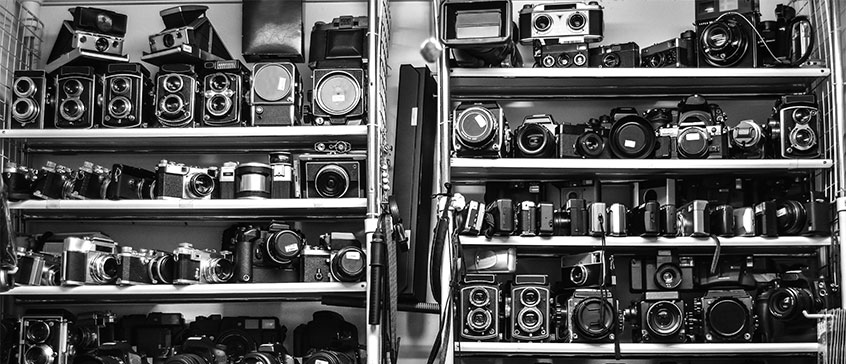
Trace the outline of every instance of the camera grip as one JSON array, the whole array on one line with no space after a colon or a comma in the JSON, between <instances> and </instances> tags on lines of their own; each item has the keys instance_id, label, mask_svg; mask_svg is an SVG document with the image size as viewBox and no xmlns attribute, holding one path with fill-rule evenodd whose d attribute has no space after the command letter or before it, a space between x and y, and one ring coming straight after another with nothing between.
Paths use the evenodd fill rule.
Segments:
<instances>
[{"instance_id":1,"label":"camera grip","mask_svg":"<svg viewBox=\"0 0 846 364\"><path fill-rule=\"evenodd\" d=\"M234 260L235 266L235 280L238 282L253 282L253 251L254 241L245 239L236 241L234 254L235 256Z\"/></svg>"}]
</instances>

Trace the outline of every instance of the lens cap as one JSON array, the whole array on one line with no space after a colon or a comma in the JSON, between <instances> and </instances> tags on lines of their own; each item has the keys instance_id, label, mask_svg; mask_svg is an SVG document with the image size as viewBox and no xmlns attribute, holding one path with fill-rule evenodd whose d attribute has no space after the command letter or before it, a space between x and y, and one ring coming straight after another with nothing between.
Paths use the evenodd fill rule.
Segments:
<instances>
[{"instance_id":1,"label":"lens cap","mask_svg":"<svg viewBox=\"0 0 846 364\"><path fill-rule=\"evenodd\" d=\"M655 146L655 133L650 122L640 116L630 115L622 118L612 125L610 133L609 142L613 155L619 158L630 159L638 159L645 158L653 154Z\"/></svg>"}]
</instances>

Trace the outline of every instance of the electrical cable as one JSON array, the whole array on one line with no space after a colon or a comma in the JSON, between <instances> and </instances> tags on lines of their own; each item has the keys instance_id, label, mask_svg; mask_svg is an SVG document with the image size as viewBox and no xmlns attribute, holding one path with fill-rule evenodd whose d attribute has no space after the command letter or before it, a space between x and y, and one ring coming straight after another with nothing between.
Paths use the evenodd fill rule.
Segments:
<instances>
[{"instance_id":1,"label":"electrical cable","mask_svg":"<svg viewBox=\"0 0 846 364\"><path fill-rule=\"evenodd\" d=\"M712 234L711 237L714 240L715 244L715 249L714 253L710 267L710 273L714 274L716 271L720 257L721 253L721 244L720 240L718 236Z\"/></svg>"}]
</instances>

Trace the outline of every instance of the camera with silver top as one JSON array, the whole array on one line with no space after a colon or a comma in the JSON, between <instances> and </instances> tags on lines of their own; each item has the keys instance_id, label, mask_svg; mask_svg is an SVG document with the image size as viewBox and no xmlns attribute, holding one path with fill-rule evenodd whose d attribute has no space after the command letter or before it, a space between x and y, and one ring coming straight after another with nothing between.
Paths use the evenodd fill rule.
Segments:
<instances>
[{"instance_id":1,"label":"camera with silver top","mask_svg":"<svg viewBox=\"0 0 846 364\"><path fill-rule=\"evenodd\" d=\"M43 167L39 170L35 171L32 196L38 199L61 199L65 197L65 191L69 189L73 182L73 171L69 168L62 165L58 165L51 161L47 161Z\"/></svg>"},{"instance_id":2,"label":"camera with silver top","mask_svg":"<svg viewBox=\"0 0 846 364\"><path fill-rule=\"evenodd\" d=\"M557 142L556 138L558 125L553 119L551 115L545 114L533 115L525 117L522 125L515 130L513 134L514 148L514 158L552 158L556 156Z\"/></svg>"},{"instance_id":3,"label":"camera with silver top","mask_svg":"<svg viewBox=\"0 0 846 364\"><path fill-rule=\"evenodd\" d=\"M155 284L169 284L173 282L174 276L174 259L172 253L163 251L143 249L134 250L132 247L124 246L118 256L120 267L120 271L117 280L117 284L122 285Z\"/></svg>"},{"instance_id":4,"label":"camera with silver top","mask_svg":"<svg viewBox=\"0 0 846 364\"><path fill-rule=\"evenodd\" d=\"M165 160L161 160L157 167L156 173L155 194L156 198L161 199L210 199L216 187L215 180L219 171L216 167L210 168L202 168L190 166Z\"/></svg>"},{"instance_id":5,"label":"camera with silver top","mask_svg":"<svg viewBox=\"0 0 846 364\"><path fill-rule=\"evenodd\" d=\"M560 284L562 288L578 288L599 287L605 285L610 284L611 280L610 261L603 251L595 251L587 253L562 256L561 261L562 280Z\"/></svg>"},{"instance_id":6,"label":"camera with silver top","mask_svg":"<svg viewBox=\"0 0 846 364\"><path fill-rule=\"evenodd\" d=\"M53 85L49 81L47 73L42 70L16 70L13 77L12 90L12 99L10 107L11 118L5 127L12 129L44 129L45 125L52 122L54 102L53 97Z\"/></svg>"},{"instance_id":7,"label":"camera with silver top","mask_svg":"<svg viewBox=\"0 0 846 364\"><path fill-rule=\"evenodd\" d=\"M597 1L584 2L580 1L560 1L553 3L536 5L526 4L519 13L520 42L527 45L534 40L556 40L562 43L589 43L602 41L604 29L603 8Z\"/></svg>"},{"instance_id":8,"label":"camera with silver top","mask_svg":"<svg viewBox=\"0 0 846 364\"><path fill-rule=\"evenodd\" d=\"M589 63L592 67L607 68L632 68L640 66L640 48L637 43L633 42L605 45L589 49Z\"/></svg>"},{"instance_id":9,"label":"camera with silver top","mask_svg":"<svg viewBox=\"0 0 846 364\"><path fill-rule=\"evenodd\" d=\"M63 197L67 199L105 199L110 181L110 169L85 161L72 175L70 182L65 184L66 189L64 191Z\"/></svg>"},{"instance_id":10,"label":"camera with silver top","mask_svg":"<svg viewBox=\"0 0 846 364\"><path fill-rule=\"evenodd\" d=\"M366 272L366 256L359 240L355 239L355 234L343 232L331 232L321 236L318 245L307 245L302 253L303 282L358 282L364 279Z\"/></svg>"},{"instance_id":11,"label":"camera with silver top","mask_svg":"<svg viewBox=\"0 0 846 364\"><path fill-rule=\"evenodd\" d=\"M61 284L61 270L62 259L61 254L44 252L38 252L26 249L25 247L19 246L15 253L17 256L17 271L15 274L15 285L40 286L57 286Z\"/></svg>"},{"instance_id":12,"label":"camera with silver top","mask_svg":"<svg viewBox=\"0 0 846 364\"><path fill-rule=\"evenodd\" d=\"M681 101L678 106L679 116L677 125L675 157L685 159L703 159L726 158L728 154L728 135L725 123L726 116L716 104L709 104L701 95L692 95Z\"/></svg>"},{"instance_id":13,"label":"camera with silver top","mask_svg":"<svg viewBox=\"0 0 846 364\"><path fill-rule=\"evenodd\" d=\"M118 277L120 267L117 256L118 244L103 234L97 233L83 235L64 238L62 265L62 284L68 286L113 284Z\"/></svg>"},{"instance_id":14,"label":"camera with silver top","mask_svg":"<svg viewBox=\"0 0 846 364\"><path fill-rule=\"evenodd\" d=\"M210 283L224 283L228 282L233 278L234 272L234 266L232 253L228 251L202 250L194 248L192 244L188 243L180 243L178 247L173 253L175 270L173 283L183 285L187 284Z\"/></svg>"}]
</instances>

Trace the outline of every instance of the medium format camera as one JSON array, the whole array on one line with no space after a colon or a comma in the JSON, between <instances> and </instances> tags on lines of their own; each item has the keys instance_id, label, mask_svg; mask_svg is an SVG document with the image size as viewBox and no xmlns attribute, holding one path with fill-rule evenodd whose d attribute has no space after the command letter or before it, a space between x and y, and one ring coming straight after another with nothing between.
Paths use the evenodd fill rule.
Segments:
<instances>
[{"instance_id":1,"label":"medium format camera","mask_svg":"<svg viewBox=\"0 0 846 364\"><path fill-rule=\"evenodd\" d=\"M67 286L113 284L118 276L119 272L119 266L117 256L117 250L118 244L102 234L96 233L88 235L68 237L64 239L62 266L62 284Z\"/></svg>"},{"instance_id":2,"label":"medium format camera","mask_svg":"<svg viewBox=\"0 0 846 364\"><path fill-rule=\"evenodd\" d=\"M567 302L567 331L564 336L557 339L573 343L613 342L615 338L618 319L616 301L608 290L590 289L576 289Z\"/></svg>"},{"instance_id":3,"label":"medium format camera","mask_svg":"<svg viewBox=\"0 0 846 364\"><path fill-rule=\"evenodd\" d=\"M110 183L110 169L86 161L79 167L77 171L73 172L69 184L65 183L65 189L63 194L65 199L106 199L107 189Z\"/></svg>"},{"instance_id":4,"label":"medium format camera","mask_svg":"<svg viewBox=\"0 0 846 364\"><path fill-rule=\"evenodd\" d=\"M755 224L754 222L755 230L755 235L766 237L778 237L778 227L779 223L777 217L777 209L774 201L765 201L755 205L754 208Z\"/></svg>"},{"instance_id":5,"label":"medium format camera","mask_svg":"<svg viewBox=\"0 0 846 364\"><path fill-rule=\"evenodd\" d=\"M611 280L611 274L609 268L610 262L603 251L594 251L588 253L569 255L563 256L561 260L562 277L561 286L564 288L582 288L597 287L610 284Z\"/></svg>"},{"instance_id":6,"label":"medium format camera","mask_svg":"<svg viewBox=\"0 0 846 364\"><path fill-rule=\"evenodd\" d=\"M556 154L557 143L556 138L558 124L553 119L551 115L545 114L541 115L533 115L525 117L522 125L515 130L513 135L514 147L514 158L554 158Z\"/></svg>"},{"instance_id":7,"label":"medium format camera","mask_svg":"<svg viewBox=\"0 0 846 364\"><path fill-rule=\"evenodd\" d=\"M725 125L725 115L717 105L708 103L701 95L691 95L678 104L679 115L678 128L676 143L676 157L687 159L703 159L726 158L728 151L728 137Z\"/></svg>"},{"instance_id":8,"label":"medium format camera","mask_svg":"<svg viewBox=\"0 0 846 364\"><path fill-rule=\"evenodd\" d=\"M153 85L150 79L150 74L146 67L138 63L115 63L108 65L104 80L102 100L102 115L101 126L109 128L119 128L146 127L150 120L154 95Z\"/></svg>"},{"instance_id":9,"label":"medium format camera","mask_svg":"<svg viewBox=\"0 0 846 364\"><path fill-rule=\"evenodd\" d=\"M640 49L637 43L633 42L605 45L589 49L589 64L594 67L605 68L634 68L640 66Z\"/></svg>"},{"instance_id":10,"label":"medium format camera","mask_svg":"<svg viewBox=\"0 0 846 364\"><path fill-rule=\"evenodd\" d=\"M462 0L449 0L441 3L440 32L441 42L452 50L452 55L456 64L461 67L522 67L522 59L520 53L516 48L518 37L517 25L512 21L512 2L505 0L490 0L484 1Z\"/></svg>"},{"instance_id":11,"label":"medium format camera","mask_svg":"<svg viewBox=\"0 0 846 364\"><path fill-rule=\"evenodd\" d=\"M781 274L779 279L773 281L764 292L757 297L757 312L760 320L762 337L764 342L815 342L817 338L816 329L816 320L804 316L803 311L810 313L816 313L825 308L824 297L825 284L816 280L807 269L799 269L785 272Z\"/></svg>"},{"instance_id":12,"label":"medium format camera","mask_svg":"<svg viewBox=\"0 0 846 364\"><path fill-rule=\"evenodd\" d=\"M763 42L761 49L763 66L788 67L800 66L807 61L814 49L816 37L813 25L807 16L797 16L795 8L788 5L778 4L775 9L776 21L763 21L759 23L760 32Z\"/></svg>"},{"instance_id":13,"label":"medium format camera","mask_svg":"<svg viewBox=\"0 0 846 364\"><path fill-rule=\"evenodd\" d=\"M160 68L156 78L155 116L159 124L164 127L193 127L196 122L199 111L199 87L198 76L193 65L185 64L164 64Z\"/></svg>"},{"instance_id":14,"label":"medium format camera","mask_svg":"<svg viewBox=\"0 0 846 364\"><path fill-rule=\"evenodd\" d=\"M452 137L454 154L459 157L485 157L494 158L508 156L510 150L509 129L502 109L497 102L465 102L458 105L453 112L453 133Z\"/></svg>"},{"instance_id":15,"label":"medium format camera","mask_svg":"<svg viewBox=\"0 0 846 364\"><path fill-rule=\"evenodd\" d=\"M669 250L658 250L655 260L645 260L637 258L632 259L630 267L631 287L632 291L642 291L693 290L694 273L694 262L692 257L675 255Z\"/></svg>"},{"instance_id":16,"label":"medium format camera","mask_svg":"<svg viewBox=\"0 0 846 364\"><path fill-rule=\"evenodd\" d=\"M367 17L359 16L344 15L333 19L329 23L321 21L315 22L311 32L311 36L309 60L309 67L313 69L325 68L362 67L364 61L368 56L367 32L369 23Z\"/></svg>"},{"instance_id":17,"label":"medium format camera","mask_svg":"<svg viewBox=\"0 0 846 364\"><path fill-rule=\"evenodd\" d=\"M691 237L710 237L710 213L708 210L708 201L704 200L694 200L682 206L677 209L677 232L678 236Z\"/></svg>"},{"instance_id":18,"label":"medium format camera","mask_svg":"<svg viewBox=\"0 0 846 364\"><path fill-rule=\"evenodd\" d=\"M680 343L687 341L687 326L684 301L680 299L678 292L672 291L665 292L646 292L642 301L638 302L632 307L624 311L624 317L628 320L636 323L635 336L641 342L647 343L656 342Z\"/></svg>"},{"instance_id":19,"label":"medium format camera","mask_svg":"<svg viewBox=\"0 0 846 364\"><path fill-rule=\"evenodd\" d=\"M186 284L209 283L224 283L228 282L233 278L234 272L234 266L232 253L228 251L202 250L194 248L192 244L188 243L180 243L177 249L175 249L173 255L175 269L173 283L182 285Z\"/></svg>"},{"instance_id":20,"label":"medium format camera","mask_svg":"<svg viewBox=\"0 0 846 364\"><path fill-rule=\"evenodd\" d=\"M146 358L150 358L157 362L162 362L172 354L172 349L177 342L186 329L184 319L180 313L170 313L152 312L148 314L122 315L118 321L116 327L116 336L118 340L132 343L139 354Z\"/></svg>"},{"instance_id":21,"label":"medium format camera","mask_svg":"<svg viewBox=\"0 0 846 364\"><path fill-rule=\"evenodd\" d=\"M830 234L831 214L831 204L818 200L814 199L805 203L794 200L784 200L779 202L776 207L776 220L778 224L778 229L779 235L786 236L796 236L800 235L811 236L826 236Z\"/></svg>"},{"instance_id":22,"label":"medium format camera","mask_svg":"<svg viewBox=\"0 0 846 364\"><path fill-rule=\"evenodd\" d=\"M34 172L32 197L39 199L63 199L64 193L72 182L73 178L73 173L71 169L62 165L58 165L48 160L42 168Z\"/></svg>"},{"instance_id":23,"label":"medium format camera","mask_svg":"<svg viewBox=\"0 0 846 364\"><path fill-rule=\"evenodd\" d=\"M366 95L364 86L366 82L364 70L360 68L329 68L325 69L314 69L313 74L312 103L311 110L312 124L317 125L361 125L366 116Z\"/></svg>"},{"instance_id":24,"label":"medium format camera","mask_svg":"<svg viewBox=\"0 0 846 364\"><path fill-rule=\"evenodd\" d=\"M752 120L742 120L734 127L730 128L729 133L729 153L732 158L741 159L763 159L768 153L766 146L770 138L765 127Z\"/></svg>"},{"instance_id":25,"label":"medium format camera","mask_svg":"<svg viewBox=\"0 0 846 364\"><path fill-rule=\"evenodd\" d=\"M558 142L559 144L558 150L560 158L598 158L602 159L611 158L611 152L608 143L609 128L598 119L590 119L589 123L582 125L575 125L563 124L559 126Z\"/></svg>"},{"instance_id":26,"label":"medium format camera","mask_svg":"<svg viewBox=\"0 0 846 364\"><path fill-rule=\"evenodd\" d=\"M677 68L696 67L698 61L696 57L695 38L696 34L690 29L681 33L679 37L651 45L642 49L640 55L641 67L650 68L658 68L673 67Z\"/></svg>"},{"instance_id":27,"label":"medium format camera","mask_svg":"<svg viewBox=\"0 0 846 364\"><path fill-rule=\"evenodd\" d=\"M520 43L528 44L535 40L556 40L562 43L590 43L602 41L604 28L603 7L596 1L586 2L561 1L554 3L537 5L527 4L519 11Z\"/></svg>"},{"instance_id":28,"label":"medium format camera","mask_svg":"<svg viewBox=\"0 0 846 364\"><path fill-rule=\"evenodd\" d=\"M249 74L247 69L239 60L227 60L223 61L205 62L204 69L202 96L203 101L202 114L202 121L204 126L235 126L244 125L248 119L248 112L245 99Z\"/></svg>"},{"instance_id":29,"label":"medium format camera","mask_svg":"<svg viewBox=\"0 0 846 364\"><path fill-rule=\"evenodd\" d=\"M77 315L73 323L72 332L70 336L70 341L77 354L94 351L98 349L102 344L111 343L115 341L115 314L111 312L88 312Z\"/></svg>"},{"instance_id":30,"label":"medium format camera","mask_svg":"<svg viewBox=\"0 0 846 364\"><path fill-rule=\"evenodd\" d=\"M42 70L18 70L14 72L14 77L12 85L11 118L6 127L10 129L45 129L45 121L49 122L53 120L53 115L52 111L53 103L53 91L46 72Z\"/></svg>"},{"instance_id":31,"label":"medium format camera","mask_svg":"<svg viewBox=\"0 0 846 364\"><path fill-rule=\"evenodd\" d=\"M15 252L17 256L17 266L18 270L15 274L15 285L40 286L57 286L61 284L61 265L62 263L61 254L42 252L29 251L20 245Z\"/></svg>"},{"instance_id":32,"label":"medium format camera","mask_svg":"<svg viewBox=\"0 0 846 364\"><path fill-rule=\"evenodd\" d=\"M517 230L517 215L514 209L514 202L510 199L499 199L487 205L485 215L485 223L483 228L485 236L509 236Z\"/></svg>"},{"instance_id":33,"label":"medium format camera","mask_svg":"<svg viewBox=\"0 0 846 364\"><path fill-rule=\"evenodd\" d=\"M69 322L67 318L60 314L55 315L48 314L44 315L25 315L20 317L19 360L20 364L50 363L55 364L70 364L70 357L73 353L73 348L69 346Z\"/></svg>"},{"instance_id":34,"label":"medium format camera","mask_svg":"<svg viewBox=\"0 0 846 364\"><path fill-rule=\"evenodd\" d=\"M203 336L199 337L188 337L182 345L174 348L175 354L165 360L164 364L225 364L229 363L226 351L224 350L225 346L221 345L217 345L208 337Z\"/></svg>"},{"instance_id":35,"label":"medium format camera","mask_svg":"<svg viewBox=\"0 0 846 364\"><path fill-rule=\"evenodd\" d=\"M709 290L705 295L694 300L693 316L695 319L694 326L698 326L697 335L703 337L705 342L751 342L756 328L753 298L743 290L734 289L732 290Z\"/></svg>"},{"instance_id":36,"label":"medium format camera","mask_svg":"<svg viewBox=\"0 0 846 364\"><path fill-rule=\"evenodd\" d=\"M124 40L127 24L127 15L121 14L107 10L89 7L75 7L69 9L73 19L63 22L47 61L47 71L52 72L62 66L73 64L92 64L108 62L127 62L128 58L123 53Z\"/></svg>"},{"instance_id":37,"label":"medium format camera","mask_svg":"<svg viewBox=\"0 0 846 364\"><path fill-rule=\"evenodd\" d=\"M717 0L695 0L696 14L695 19L699 58L698 63L700 67L738 67L749 68L761 66L761 54L756 33L760 19L759 2L755 0L742 0L727 4L721 3Z\"/></svg>"},{"instance_id":38,"label":"medium format camera","mask_svg":"<svg viewBox=\"0 0 846 364\"><path fill-rule=\"evenodd\" d=\"M154 199L154 184L156 180L156 174L148 170L121 164L114 164L111 170L110 179L106 191L107 198L112 200L127 199Z\"/></svg>"},{"instance_id":39,"label":"medium format camera","mask_svg":"<svg viewBox=\"0 0 846 364\"><path fill-rule=\"evenodd\" d=\"M464 280L459 288L460 296L459 308L457 320L459 320L461 329L460 335L464 339L478 341L495 341L501 338L501 331L500 320L502 316L501 308L502 302L502 287L497 283L494 275L478 274L466 274ZM538 301L540 298L540 291L538 291Z\"/></svg>"},{"instance_id":40,"label":"medium format camera","mask_svg":"<svg viewBox=\"0 0 846 364\"><path fill-rule=\"evenodd\" d=\"M652 157L654 153L656 144L656 134L651 122L643 117L641 117L635 108L627 107L618 107L611 110L610 119L612 122L608 136L609 146L612 153L616 158L633 159L638 159Z\"/></svg>"},{"instance_id":41,"label":"medium format camera","mask_svg":"<svg viewBox=\"0 0 846 364\"><path fill-rule=\"evenodd\" d=\"M769 122L773 146L772 155L777 158L818 158L821 154L819 143L819 110L817 105L816 98L812 93L807 95L786 95L777 100L773 108L774 112Z\"/></svg>"},{"instance_id":42,"label":"medium format camera","mask_svg":"<svg viewBox=\"0 0 846 364\"><path fill-rule=\"evenodd\" d=\"M516 275L511 287L510 321L510 337L512 341L544 341L550 339L551 313L550 309L551 299L549 287L548 276L544 275Z\"/></svg>"},{"instance_id":43,"label":"medium format camera","mask_svg":"<svg viewBox=\"0 0 846 364\"><path fill-rule=\"evenodd\" d=\"M174 258L172 253L163 251L142 249L136 250L130 247L124 246L118 256L120 271L117 281L118 285L157 284L172 284L174 277Z\"/></svg>"},{"instance_id":44,"label":"medium format camera","mask_svg":"<svg viewBox=\"0 0 846 364\"><path fill-rule=\"evenodd\" d=\"M235 281L240 282L296 282L300 280L299 263L301 255L305 247L305 237L300 231L292 229L289 225L273 221L266 229L252 226L237 226L233 227L236 231L232 241L227 245L225 237L223 249L233 251L235 255Z\"/></svg>"},{"instance_id":45,"label":"medium format camera","mask_svg":"<svg viewBox=\"0 0 846 364\"><path fill-rule=\"evenodd\" d=\"M298 198L365 198L366 176L366 154L350 154L329 155L323 154L301 154L296 157L294 172L298 181Z\"/></svg>"},{"instance_id":46,"label":"medium format camera","mask_svg":"<svg viewBox=\"0 0 846 364\"><path fill-rule=\"evenodd\" d=\"M230 363L236 363L251 352L255 351L263 344L284 342L286 336L287 328L279 323L279 319L275 317L252 317L248 316L226 317L219 315L211 315L207 317L199 316L190 324L185 334L191 337L208 337L213 339L215 345L221 345L226 347L226 353Z\"/></svg>"},{"instance_id":47,"label":"medium format camera","mask_svg":"<svg viewBox=\"0 0 846 364\"><path fill-rule=\"evenodd\" d=\"M210 199L216 187L215 178L218 173L217 167L209 168L202 168L190 166L165 160L161 160L157 167L155 189L154 195L159 199Z\"/></svg>"},{"instance_id":48,"label":"medium format camera","mask_svg":"<svg viewBox=\"0 0 846 364\"><path fill-rule=\"evenodd\" d=\"M655 237L661 234L659 214L660 216L660 204L656 201L647 201L640 205L631 209L629 223L629 232L631 235L647 237Z\"/></svg>"},{"instance_id":49,"label":"medium format camera","mask_svg":"<svg viewBox=\"0 0 846 364\"><path fill-rule=\"evenodd\" d=\"M161 51L162 58L166 59L169 53L164 51L177 49L184 53L191 54L195 51L211 53L207 58L216 58L224 60L233 59L206 15L207 5L181 5L159 11L165 27L163 31L149 36L150 49L153 54L146 56L154 56Z\"/></svg>"},{"instance_id":50,"label":"medium format camera","mask_svg":"<svg viewBox=\"0 0 846 364\"><path fill-rule=\"evenodd\" d=\"M65 66L59 69L56 81L55 101L56 109L54 121L55 128L64 129L84 129L94 127L96 117L100 115L97 99L101 93L102 79L95 73L94 68L87 66Z\"/></svg>"},{"instance_id":51,"label":"medium format camera","mask_svg":"<svg viewBox=\"0 0 846 364\"><path fill-rule=\"evenodd\" d=\"M250 101L253 126L287 126L300 124L302 117L302 77L294 63L284 62L274 62L270 63L257 63L253 65L251 82Z\"/></svg>"},{"instance_id":52,"label":"medium format camera","mask_svg":"<svg viewBox=\"0 0 846 364\"><path fill-rule=\"evenodd\" d=\"M573 67L580 68L591 66L589 55L589 49L587 44L583 43L572 44L568 43L541 44L540 42L535 42L533 46L533 53L535 61L535 67L552 68L569 68Z\"/></svg>"},{"instance_id":53,"label":"medium format camera","mask_svg":"<svg viewBox=\"0 0 846 364\"><path fill-rule=\"evenodd\" d=\"M358 241L352 233L332 232L321 236L317 246L307 245L302 253L303 282L358 282L364 279L366 272L366 256L359 240Z\"/></svg>"},{"instance_id":54,"label":"medium format camera","mask_svg":"<svg viewBox=\"0 0 846 364\"><path fill-rule=\"evenodd\" d=\"M356 364L360 363L359 344L359 336L356 326L346 321L340 314L330 311L319 311L314 313L312 321L299 326L294 330L293 345L293 356L303 358L303 364L335 363L340 364Z\"/></svg>"}]
</instances>

